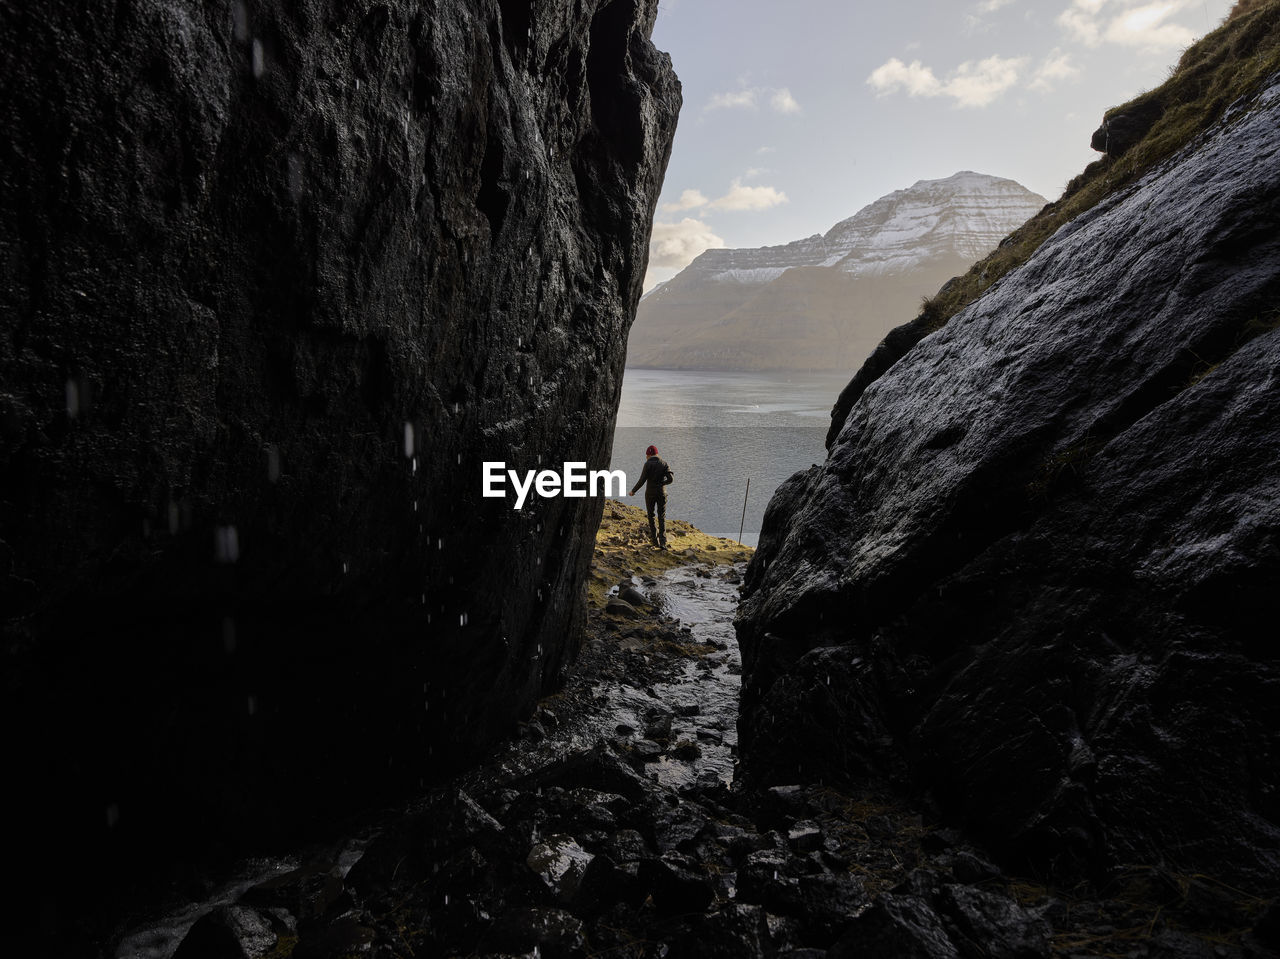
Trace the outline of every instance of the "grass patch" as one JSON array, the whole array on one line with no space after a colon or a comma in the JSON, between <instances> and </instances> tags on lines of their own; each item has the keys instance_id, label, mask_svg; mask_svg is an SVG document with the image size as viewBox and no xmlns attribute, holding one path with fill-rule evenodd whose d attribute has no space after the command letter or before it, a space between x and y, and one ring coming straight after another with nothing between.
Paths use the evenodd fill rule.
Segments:
<instances>
[{"instance_id":1,"label":"grass patch","mask_svg":"<svg viewBox=\"0 0 1280 959\"><path fill-rule=\"evenodd\" d=\"M937 295L924 301L921 314L932 333L1012 270L1026 262L1055 230L1117 191L1133 183L1221 119L1227 108L1238 100L1257 93L1264 81L1280 70L1280 0L1249 0L1237 4L1224 24L1185 51L1165 84L1107 112L1106 118L1148 111L1161 114L1142 138L1120 157L1097 159L1067 185L1062 196L1006 238L997 249L963 275L948 282Z\"/></svg>"},{"instance_id":2,"label":"grass patch","mask_svg":"<svg viewBox=\"0 0 1280 959\"><path fill-rule=\"evenodd\" d=\"M1082 441L1050 455L1041 463L1036 477L1027 485L1026 490L1029 499L1035 501L1047 499L1052 493L1081 478L1083 468L1102 446L1087 436Z\"/></svg>"}]
</instances>

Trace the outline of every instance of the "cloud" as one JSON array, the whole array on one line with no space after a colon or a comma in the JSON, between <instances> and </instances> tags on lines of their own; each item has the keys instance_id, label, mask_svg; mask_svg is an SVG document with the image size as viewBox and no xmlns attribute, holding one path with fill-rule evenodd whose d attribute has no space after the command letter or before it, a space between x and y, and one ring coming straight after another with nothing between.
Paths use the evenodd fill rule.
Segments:
<instances>
[{"instance_id":1,"label":"cloud","mask_svg":"<svg viewBox=\"0 0 1280 959\"><path fill-rule=\"evenodd\" d=\"M748 108L753 110L756 106L756 91L752 89L743 89L743 90L714 94L706 107L707 110Z\"/></svg>"},{"instance_id":2,"label":"cloud","mask_svg":"<svg viewBox=\"0 0 1280 959\"><path fill-rule=\"evenodd\" d=\"M709 111L724 109L757 109L762 101L767 100L768 105L776 112L786 114L802 113L802 109L788 88L744 87L738 90L713 94L704 110Z\"/></svg>"},{"instance_id":3,"label":"cloud","mask_svg":"<svg viewBox=\"0 0 1280 959\"><path fill-rule=\"evenodd\" d=\"M788 202L786 194L770 186L745 186L740 179L734 179L727 194L710 202L709 209L729 211L751 211L767 209Z\"/></svg>"},{"instance_id":4,"label":"cloud","mask_svg":"<svg viewBox=\"0 0 1280 959\"><path fill-rule=\"evenodd\" d=\"M771 98L770 103L774 110L780 113L789 114L801 112L800 104L795 100L788 88L781 88L776 90Z\"/></svg>"},{"instance_id":5,"label":"cloud","mask_svg":"<svg viewBox=\"0 0 1280 959\"><path fill-rule=\"evenodd\" d=\"M667 212L678 212L698 208L704 206L709 202L708 198L697 189L687 189L682 192L679 201L664 203L661 208Z\"/></svg>"},{"instance_id":6,"label":"cloud","mask_svg":"<svg viewBox=\"0 0 1280 959\"><path fill-rule=\"evenodd\" d=\"M980 13L993 13L1004 7L1016 2L1016 0L985 0L977 5Z\"/></svg>"},{"instance_id":7,"label":"cloud","mask_svg":"<svg viewBox=\"0 0 1280 959\"><path fill-rule=\"evenodd\" d=\"M895 57L879 67L869 76L867 82L874 87L881 96L903 89L911 96L937 96L943 92L943 87L929 67L924 66L918 59L907 65Z\"/></svg>"},{"instance_id":8,"label":"cloud","mask_svg":"<svg viewBox=\"0 0 1280 959\"><path fill-rule=\"evenodd\" d=\"M1027 57L1007 58L994 55L980 61L968 61L959 65L953 74L944 82L939 80L932 69L917 60L907 65L897 58L892 58L873 72L866 81L882 96L902 90L912 97L928 97L947 96L953 98L959 107L985 107L1018 82L1020 72L1027 62Z\"/></svg>"},{"instance_id":9,"label":"cloud","mask_svg":"<svg viewBox=\"0 0 1280 959\"><path fill-rule=\"evenodd\" d=\"M1053 89L1058 83L1071 79L1080 73L1079 68L1074 65L1070 54L1055 49L1036 71L1030 84L1030 89L1040 92L1047 92Z\"/></svg>"},{"instance_id":10,"label":"cloud","mask_svg":"<svg viewBox=\"0 0 1280 959\"><path fill-rule=\"evenodd\" d=\"M1143 3L1132 0L1074 0L1059 16L1057 22L1072 38L1090 47L1108 43L1150 51L1158 51L1185 47L1195 39L1195 33L1183 25L1169 21L1172 16L1188 7L1190 0L1159 0Z\"/></svg>"},{"instance_id":11,"label":"cloud","mask_svg":"<svg viewBox=\"0 0 1280 959\"><path fill-rule=\"evenodd\" d=\"M1128 10L1115 17L1108 25L1104 37L1108 42L1151 50L1179 48L1189 45L1195 38L1195 33L1182 25L1164 22L1173 14L1179 11L1186 4L1181 2L1156 2Z\"/></svg>"},{"instance_id":12,"label":"cloud","mask_svg":"<svg viewBox=\"0 0 1280 959\"><path fill-rule=\"evenodd\" d=\"M696 219L686 217L676 223L654 222L650 245L650 267L682 268L707 249L725 247L725 241L713 232L708 225Z\"/></svg>"}]
</instances>

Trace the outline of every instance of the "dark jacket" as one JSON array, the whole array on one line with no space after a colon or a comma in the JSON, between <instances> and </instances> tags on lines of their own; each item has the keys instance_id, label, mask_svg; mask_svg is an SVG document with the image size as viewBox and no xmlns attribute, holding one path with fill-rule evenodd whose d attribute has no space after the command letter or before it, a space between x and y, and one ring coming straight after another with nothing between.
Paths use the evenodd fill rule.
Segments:
<instances>
[{"instance_id":1,"label":"dark jacket","mask_svg":"<svg viewBox=\"0 0 1280 959\"><path fill-rule=\"evenodd\" d=\"M662 493L668 468L667 464L658 455L648 457L638 480L630 492L634 494L643 484L646 488L646 499Z\"/></svg>"}]
</instances>

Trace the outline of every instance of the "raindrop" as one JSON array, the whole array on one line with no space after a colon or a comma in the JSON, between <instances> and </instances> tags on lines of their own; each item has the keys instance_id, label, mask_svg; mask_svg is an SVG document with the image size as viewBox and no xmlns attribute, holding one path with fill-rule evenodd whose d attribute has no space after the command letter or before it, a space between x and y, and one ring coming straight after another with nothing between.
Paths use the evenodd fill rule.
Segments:
<instances>
[{"instance_id":1,"label":"raindrop","mask_svg":"<svg viewBox=\"0 0 1280 959\"><path fill-rule=\"evenodd\" d=\"M418 511L419 505L417 501L414 501L413 506L413 511L416 512Z\"/></svg>"},{"instance_id":2,"label":"raindrop","mask_svg":"<svg viewBox=\"0 0 1280 959\"><path fill-rule=\"evenodd\" d=\"M359 91L361 87L361 82L359 78L357 78L355 84L355 88L358 92Z\"/></svg>"},{"instance_id":3,"label":"raindrop","mask_svg":"<svg viewBox=\"0 0 1280 959\"><path fill-rule=\"evenodd\" d=\"M408 458L414 457L415 449L415 430L412 422L405 421L403 431L404 436L403 443L404 455Z\"/></svg>"},{"instance_id":4,"label":"raindrop","mask_svg":"<svg viewBox=\"0 0 1280 959\"><path fill-rule=\"evenodd\" d=\"M81 411L81 401L79 384L73 379L68 379L66 383L65 393L66 401L66 410L67 414L70 419L76 419Z\"/></svg>"},{"instance_id":5,"label":"raindrop","mask_svg":"<svg viewBox=\"0 0 1280 959\"><path fill-rule=\"evenodd\" d=\"M449 905L449 895L445 893L444 898L444 905L447 906ZM536 950L536 945L535 948Z\"/></svg>"},{"instance_id":6,"label":"raindrop","mask_svg":"<svg viewBox=\"0 0 1280 959\"><path fill-rule=\"evenodd\" d=\"M457 457L458 466L459 465L461 465L462 459L460 452Z\"/></svg>"},{"instance_id":7,"label":"raindrop","mask_svg":"<svg viewBox=\"0 0 1280 959\"><path fill-rule=\"evenodd\" d=\"M438 550L442 550L443 548L443 541L442 539L438 539Z\"/></svg>"},{"instance_id":8,"label":"raindrop","mask_svg":"<svg viewBox=\"0 0 1280 959\"><path fill-rule=\"evenodd\" d=\"M180 511L177 503L170 501L168 508L168 519L169 531L171 535L176 535L180 527Z\"/></svg>"},{"instance_id":9,"label":"raindrop","mask_svg":"<svg viewBox=\"0 0 1280 959\"><path fill-rule=\"evenodd\" d=\"M115 828L119 821L120 816L118 804L112 803L107 806L105 810L105 817L108 828Z\"/></svg>"},{"instance_id":10,"label":"raindrop","mask_svg":"<svg viewBox=\"0 0 1280 959\"><path fill-rule=\"evenodd\" d=\"M349 564L345 560L342 564L342 571L344 575L348 573L349 569Z\"/></svg>"},{"instance_id":11,"label":"raindrop","mask_svg":"<svg viewBox=\"0 0 1280 959\"><path fill-rule=\"evenodd\" d=\"M261 41L255 38L252 45L252 70L255 78L261 78L265 71L265 56Z\"/></svg>"},{"instance_id":12,"label":"raindrop","mask_svg":"<svg viewBox=\"0 0 1280 959\"><path fill-rule=\"evenodd\" d=\"M269 482L274 484L279 480L281 473L281 463L279 449L273 444L268 444L266 448L267 474Z\"/></svg>"},{"instance_id":13,"label":"raindrop","mask_svg":"<svg viewBox=\"0 0 1280 959\"><path fill-rule=\"evenodd\" d=\"M229 564L237 562L239 557L238 531L234 525L215 527L215 556L219 563Z\"/></svg>"},{"instance_id":14,"label":"raindrop","mask_svg":"<svg viewBox=\"0 0 1280 959\"><path fill-rule=\"evenodd\" d=\"M416 476L417 466L418 465L416 456L412 460L412 471Z\"/></svg>"},{"instance_id":15,"label":"raindrop","mask_svg":"<svg viewBox=\"0 0 1280 959\"><path fill-rule=\"evenodd\" d=\"M256 697L252 695L247 697L247 714L252 717L257 713L257 704Z\"/></svg>"}]
</instances>

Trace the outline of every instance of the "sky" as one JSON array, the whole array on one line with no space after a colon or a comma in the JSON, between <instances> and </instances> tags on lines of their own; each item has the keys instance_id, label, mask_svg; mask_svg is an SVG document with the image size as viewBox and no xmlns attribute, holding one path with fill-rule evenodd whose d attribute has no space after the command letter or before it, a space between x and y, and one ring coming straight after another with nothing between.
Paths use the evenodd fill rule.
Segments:
<instances>
[{"instance_id":1,"label":"sky","mask_svg":"<svg viewBox=\"0 0 1280 959\"><path fill-rule=\"evenodd\" d=\"M1105 110L1163 82L1185 46L1222 23L1234 0L818 0L661 0L653 42L670 55L683 86L684 103L655 223L646 288L670 277L708 247L754 247L788 242L826 230L891 191L965 170L1011 178L1051 200L1059 196L1067 181L1098 156L1088 146Z\"/></svg>"}]
</instances>

